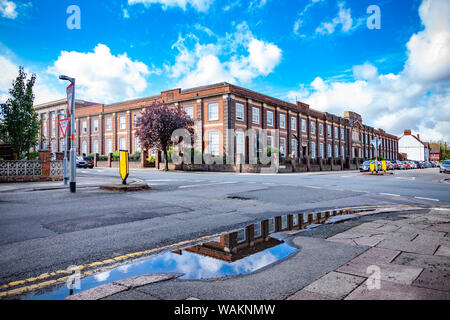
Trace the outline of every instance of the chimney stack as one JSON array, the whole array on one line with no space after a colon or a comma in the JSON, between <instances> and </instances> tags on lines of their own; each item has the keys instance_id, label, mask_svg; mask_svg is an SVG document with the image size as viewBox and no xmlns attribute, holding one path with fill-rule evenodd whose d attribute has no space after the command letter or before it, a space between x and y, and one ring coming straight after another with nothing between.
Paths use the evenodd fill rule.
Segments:
<instances>
[{"instance_id":1,"label":"chimney stack","mask_svg":"<svg viewBox=\"0 0 450 320\"><path fill-rule=\"evenodd\" d=\"M411 131L412 130L404 130L404 135L407 136L412 134Z\"/></svg>"}]
</instances>

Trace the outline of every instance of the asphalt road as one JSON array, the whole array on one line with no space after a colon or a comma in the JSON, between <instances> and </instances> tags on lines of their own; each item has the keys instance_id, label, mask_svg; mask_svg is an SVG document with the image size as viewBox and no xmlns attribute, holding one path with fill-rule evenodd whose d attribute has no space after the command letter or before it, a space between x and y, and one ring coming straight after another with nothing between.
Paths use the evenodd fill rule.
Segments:
<instances>
[{"instance_id":1,"label":"asphalt road","mask_svg":"<svg viewBox=\"0 0 450 320\"><path fill-rule=\"evenodd\" d=\"M66 190L27 191L23 190L0 192L0 284L70 267L107 259L130 253L163 246L239 228L269 217L315 209L328 209L354 206L404 204L432 207L450 205L450 185L438 182L449 175L440 174L437 168L396 172L394 176L368 176L355 172L274 175L202 173L167 173L150 170L132 170L130 176L147 182L153 189L144 192L125 194L111 193L92 187L79 188L77 194L71 194ZM94 169L90 170L78 170L77 174L85 181L97 182L118 180L118 169Z\"/></svg>"}]
</instances>

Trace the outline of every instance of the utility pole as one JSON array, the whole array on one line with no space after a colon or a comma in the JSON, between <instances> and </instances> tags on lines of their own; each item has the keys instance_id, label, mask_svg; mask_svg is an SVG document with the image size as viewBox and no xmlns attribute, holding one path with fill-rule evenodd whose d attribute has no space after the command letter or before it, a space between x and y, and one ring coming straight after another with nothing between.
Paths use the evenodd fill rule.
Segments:
<instances>
[{"instance_id":1,"label":"utility pole","mask_svg":"<svg viewBox=\"0 0 450 320\"><path fill-rule=\"evenodd\" d=\"M67 88L68 92L68 99L72 100L67 102L70 109L70 113L71 117L70 119L71 137L70 160L70 191L75 194L76 190L76 170L75 147L75 133L74 135L75 127L75 123L74 125L75 119L75 79L67 76L61 75L58 79L68 81L72 84ZM67 137L66 140L67 142Z\"/></svg>"}]
</instances>

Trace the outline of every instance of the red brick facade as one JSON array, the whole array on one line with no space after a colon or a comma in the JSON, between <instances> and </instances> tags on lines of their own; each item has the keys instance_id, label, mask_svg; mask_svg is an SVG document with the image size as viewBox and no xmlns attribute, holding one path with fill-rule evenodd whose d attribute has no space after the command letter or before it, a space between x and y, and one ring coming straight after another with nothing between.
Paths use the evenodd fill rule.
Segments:
<instances>
[{"instance_id":1,"label":"red brick facade","mask_svg":"<svg viewBox=\"0 0 450 320\"><path fill-rule=\"evenodd\" d=\"M369 141L378 136L382 141L379 155L394 160L398 158L397 137L363 124L360 116L353 112L347 112L341 117L325 112L320 112L312 109L306 104L299 102L293 104L227 83L221 83L186 90L176 89L162 92L155 96L107 105L76 100L76 142L77 154L90 153L108 154L123 148L129 150L131 154L140 150L135 137L135 117L146 107L155 102L163 102L172 103L181 109L191 107L195 123L195 134L194 145L196 149L208 153L218 148L218 155L226 157L231 150L235 150L240 143L235 136L231 136L227 129L245 132L252 128L257 134L263 129L279 129L281 146L285 145L284 156L294 155L299 164L303 159L334 159L339 158L350 159L354 158L369 159L376 154ZM61 139L59 129L53 130L59 116L53 121L53 113L57 114L65 109L65 99L35 106L43 121L41 133L40 148L53 148L54 152L61 151ZM243 155L248 159L249 145L255 142L253 137L245 136ZM258 157L267 146L262 146L257 142ZM209 146L210 141L214 141L219 136L217 145ZM237 106L244 109L237 112Z\"/></svg>"}]
</instances>

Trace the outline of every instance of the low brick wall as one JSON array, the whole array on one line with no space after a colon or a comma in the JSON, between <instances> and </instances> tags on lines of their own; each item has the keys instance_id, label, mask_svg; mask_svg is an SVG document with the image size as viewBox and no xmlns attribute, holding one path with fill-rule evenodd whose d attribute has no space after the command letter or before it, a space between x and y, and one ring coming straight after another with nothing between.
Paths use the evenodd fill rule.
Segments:
<instances>
[{"instance_id":1,"label":"low brick wall","mask_svg":"<svg viewBox=\"0 0 450 320\"><path fill-rule=\"evenodd\" d=\"M58 160L52 161L50 151L43 150L45 151L39 151L39 160L0 161L0 182L24 182L47 181L58 181L63 179L63 160Z\"/></svg>"}]
</instances>

